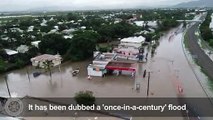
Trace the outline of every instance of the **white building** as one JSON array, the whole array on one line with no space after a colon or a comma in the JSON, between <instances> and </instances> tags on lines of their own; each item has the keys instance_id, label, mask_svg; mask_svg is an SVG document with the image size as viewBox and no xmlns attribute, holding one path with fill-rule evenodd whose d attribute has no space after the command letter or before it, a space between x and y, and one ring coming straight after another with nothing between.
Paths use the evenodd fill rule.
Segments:
<instances>
[{"instance_id":1,"label":"white building","mask_svg":"<svg viewBox=\"0 0 213 120\"><path fill-rule=\"evenodd\" d=\"M34 30L34 26L29 26L27 31L30 32L32 32Z\"/></svg>"},{"instance_id":2,"label":"white building","mask_svg":"<svg viewBox=\"0 0 213 120\"><path fill-rule=\"evenodd\" d=\"M140 37L133 37L125 38L121 40L119 45L118 47L113 49L114 52L117 53L116 59L119 60L130 60L137 61L138 59L139 50L144 42L145 42L145 38L142 36L138 36Z\"/></svg>"},{"instance_id":3,"label":"white building","mask_svg":"<svg viewBox=\"0 0 213 120\"><path fill-rule=\"evenodd\" d=\"M63 37L66 39L72 39L73 37L72 33L71 35L64 35Z\"/></svg>"},{"instance_id":4,"label":"white building","mask_svg":"<svg viewBox=\"0 0 213 120\"><path fill-rule=\"evenodd\" d=\"M140 48L145 41L145 37L141 36L137 37L133 37L125 38L120 41L120 46L130 47L139 48Z\"/></svg>"},{"instance_id":5,"label":"white building","mask_svg":"<svg viewBox=\"0 0 213 120\"><path fill-rule=\"evenodd\" d=\"M213 13L211 16L211 22L209 26L209 27L211 30L212 32L213 30Z\"/></svg>"},{"instance_id":6,"label":"white building","mask_svg":"<svg viewBox=\"0 0 213 120\"><path fill-rule=\"evenodd\" d=\"M35 41L31 42L31 44L32 45L38 48L39 47L39 43L42 41Z\"/></svg>"},{"instance_id":7,"label":"white building","mask_svg":"<svg viewBox=\"0 0 213 120\"><path fill-rule=\"evenodd\" d=\"M74 32L75 31L77 31L75 29L71 28L70 29L66 29L61 32L65 34L70 34Z\"/></svg>"},{"instance_id":8,"label":"white building","mask_svg":"<svg viewBox=\"0 0 213 120\"><path fill-rule=\"evenodd\" d=\"M144 26L144 21L134 21L134 22L137 26L142 27Z\"/></svg>"},{"instance_id":9,"label":"white building","mask_svg":"<svg viewBox=\"0 0 213 120\"><path fill-rule=\"evenodd\" d=\"M95 76L102 77L106 72L106 68L105 70L106 65L101 65L93 64L89 64L88 68L87 66L88 75L91 76Z\"/></svg>"},{"instance_id":10,"label":"white building","mask_svg":"<svg viewBox=\"0 0 213 120\"><path fill-rule=\"evenodd\" d=\"M135 24L140 27L144 27L147 23L147 26L154 28L157 28L158 26L157 21L134 21Z\"/></svg>"},{"instance_id":11,"label":"white building","mask_svg":"<svg viewBox=\"0 0 213 120\"><path fill-rule=\"evenodd\" d=\"M57 33L59 31L57 29L53 29L51 30L46 34L50 34Z\"/></svg>"},{"instance_id":12,"label":"white building","mask_svg":"<svg viewBox=\"0 0 213 120\"><path fill-rule=\"evenodd\" d=\"M7 55L11 56L14 55L18 54L18 52L14 50L6 49L4 49Z\"/></svg>"},{"instance_id":13,"label":"white building","mask_svg":"<svg viewBox=\"0 0 213 120\"><path fill-rule=\"evenodd\" d=\"M98 53L94 53L95 57L94 62L93 60L92 64L89 64L88 68L87 66L88 75L91 76L97 76L101 77L102 76L107 72L105 68L107 64L115 58L117 54L113 53L102 53L104 54Z\"/></svg>"},{"instance_id":14,"label":"white building","mask_svg":"<svg viewBox=\"0 0 213 120\"><path fill-rule=\"evenodd\" d=\"M41 24L39 25L43 26L47 26L47 20L43 19Z\"/></svg>"},{"instance_id":15,"label":"white building","mask_svg":"<svg viewBox=\"0 0 213 120\"><path fill-rule=\"evenodd\" d=\"M36 67L43 68L47 67L46 66L46 62L48 61L51 61L52 63L52 67L57 66L61 64L62 59L60 55L54 55L44 54L36 57L32 58L31 59L32 65Z\"/></svg>"},{"instance_id":16,"label":"white building","mask_svg":"<svg viewBox=\"0 0 213 120\"><path fill-rule=\"evenodd\" d=\"M79 27L83 30L87 29L86 28L86 26Z\"/></svg>"}]
</instances>

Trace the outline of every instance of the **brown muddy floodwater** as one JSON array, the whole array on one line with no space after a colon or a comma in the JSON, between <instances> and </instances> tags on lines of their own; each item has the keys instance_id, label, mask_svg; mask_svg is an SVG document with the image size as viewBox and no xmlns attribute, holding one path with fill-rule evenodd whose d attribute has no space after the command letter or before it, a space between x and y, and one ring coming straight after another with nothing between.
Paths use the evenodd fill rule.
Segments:
<instances>
[{"instance_id":1,"label":"brown muddy floodwater","mask_svg":"<svg viewBox=\"0 0 213 120\"><path fill-rule=\"evenodd\" d=\"M154 57L150 57L150 50L149 52L148 63L137 63L137 71L135 80L131 75L122 75L118 76L114 75L110 76L107 76L103 78L99 77L95 77L91 80L87 80L87 65L93 61L89 60L81 62L67 62L61 65L61 72L57 69L53 69L52 79L51 81L48 73L39 76L34 78L32 73L38 71L31 66L18 70L12 71L4 75L0 75L0 96L8 96L8 92L6 88L6 85L4 76L7 75L9 89L12 95L16 97L22 96L47 97L73 97L75 93L83 90L88 90L92 91L96 97L146 97L147 87L148 78L142 78L143 72L145 69L149 72L151 72L150 83L150 97L177 97L178 93L178 86L184 89L183 95L186 97L203 97L212 96L211 84L203 73L200 72L199 67L196 66L191 59L185 56L190 56L186 50L184 54L184 51L182 42L183 35L183 31L182 27L179 27L170 31L161 37L159 46L156 50ZM141 119L152 120L156 119L159 120L180 120L184 118L132 118L135 120L143 120ZM75 77L72 76L71 71L76 68L80 68L80 73ZM135 88L136 84L140 86L140 90L136 92ZM30 80L28 79L27 72L28 67L30 75ZM186 60L189 59L189 62Z\"/></svg>"},{"instance_id":2,"label":"brown muddy floodwater","mask_svg":"<svg viewBox=\"0 0 213 120\"><path fill-rule=\"evenodd\" d=\"M38 71L31 66L19 70L12 71L4 75L0 75L0 96L8 96L8 92L6 88L6 85L4 76L7 75L8 82L10 91L13 96L26 96L26 95L38 97L73 97L76 92L83 90L88 90L93 91L95 96L100 97L146 97L147 80L147 76L144 80L142 77L143 70L151 71L150 88L150 92L151 96L156 97L177 97L177 88L176 90L177 85L181 85L183 87L185 95L192 97L202 97L206 96L206 95L192 70L189 65L183 51L182 44L183 31L181 27L168 31L160 40L160 44L156 51L156 53L152 59L149 52L148 63L137 63L138 70L137 71L135 80L129 75L124 75L118 76L114 75L105 77L103 78L99 77L95 77L91 80L87 80L87 65L93 60L89 60L81 62L67 62L61 65L61 72L56 68L51 72L53 72L51 81L48 73L41 74L41 75L35 78L32 73ZM80 68L80 73L75 77L72 76L71 71L76 68ZM135 85L140 83L140 91L135 91ZM27 72L27 68L28 68L30 76L30 80L28 79Z\"/></svg>"}]
</instances>

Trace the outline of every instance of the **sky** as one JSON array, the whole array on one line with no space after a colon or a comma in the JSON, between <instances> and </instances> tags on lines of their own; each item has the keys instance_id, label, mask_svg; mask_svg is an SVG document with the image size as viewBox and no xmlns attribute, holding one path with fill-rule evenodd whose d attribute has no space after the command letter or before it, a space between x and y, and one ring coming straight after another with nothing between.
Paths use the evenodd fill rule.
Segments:
<instances>
[{"instance_id":1,"label":"sky","mask_svg":"<svg viewBox=\"0 0 213 120\"><path fill-rule=\"evenodd\" d=\"M144 6L152 7L165 6L174 5L182 2L193 1L195 0L0 0L0 11L12 11L29 10L42 8L46 8L50 7L58 9L68 9L72 10L81 9L105 9L124 8L128 8Z\"/></svg>"}]
</instances>

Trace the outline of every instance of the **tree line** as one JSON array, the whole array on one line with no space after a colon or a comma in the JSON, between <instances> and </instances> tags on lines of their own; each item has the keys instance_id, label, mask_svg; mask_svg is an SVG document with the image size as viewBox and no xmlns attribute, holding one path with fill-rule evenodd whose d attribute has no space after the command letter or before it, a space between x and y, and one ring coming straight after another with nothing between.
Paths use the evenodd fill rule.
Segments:
<instances>
[{"instance_id":1,"label":"tree line","mask_svg":"<svg viewBox=\"0 0 213 120\"><path fill-rule=\"evenodd\" d=\"M212 12L208 12L208 13L204 22L201 24L200 29L201 35L204 40L208 42L211 47L213 47L213 37L212 30L210 28L211 18Z\"/></svg>"}]
</instances>

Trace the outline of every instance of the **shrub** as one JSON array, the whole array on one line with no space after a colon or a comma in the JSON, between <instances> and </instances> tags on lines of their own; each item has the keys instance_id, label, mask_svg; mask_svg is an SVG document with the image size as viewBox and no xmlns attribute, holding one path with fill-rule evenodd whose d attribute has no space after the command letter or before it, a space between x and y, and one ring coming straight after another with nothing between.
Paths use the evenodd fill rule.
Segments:
<instances>
[{"instance_id":1,"label":"shrub","mask_svg":"<svg viewBox=\"0 0 213 120\"><path fill-rule=\"evenodd\" d=\"M74 98L77 103L77 104L82 105L91 105L95 104L95 97L93 96L93 92L89 91L81 91L77 93L76 94Z\"/></svg>"},{"instance_id":2,"label":"shrub","mask_svg":"<svg viewBox=\"0 0 213 120\"><path fill-rule=\"evenodd\" d=\"M213 39L211 39L209 43L210 46L213 47Z\"/></svg>"}]
</instances>

